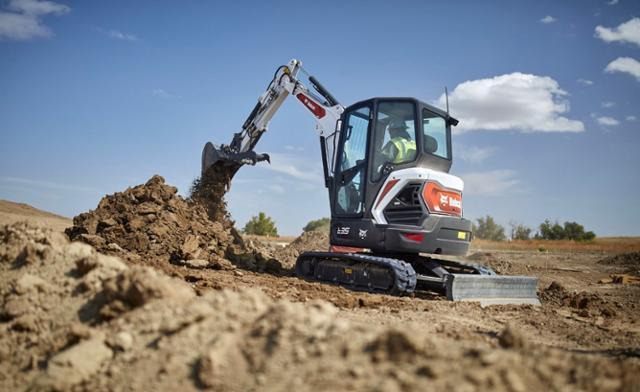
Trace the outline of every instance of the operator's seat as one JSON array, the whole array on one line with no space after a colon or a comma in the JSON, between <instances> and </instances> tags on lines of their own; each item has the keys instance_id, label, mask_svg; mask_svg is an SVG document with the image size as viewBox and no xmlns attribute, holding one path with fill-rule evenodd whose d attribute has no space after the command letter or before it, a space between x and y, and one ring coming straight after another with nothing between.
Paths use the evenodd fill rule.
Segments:
<instances>
[{"instance_id":1,"label":"operator's seat","mask_svg":"<svg viewBox=\"0 0 640 392\"><path fill-rule=\"evenodd\" d=\"M426 152L431 154L435 153L438 149L438 144L437 140L433 137L425 134L424 137L424 144L425 150Z\"/></svg>"}]
</instances>

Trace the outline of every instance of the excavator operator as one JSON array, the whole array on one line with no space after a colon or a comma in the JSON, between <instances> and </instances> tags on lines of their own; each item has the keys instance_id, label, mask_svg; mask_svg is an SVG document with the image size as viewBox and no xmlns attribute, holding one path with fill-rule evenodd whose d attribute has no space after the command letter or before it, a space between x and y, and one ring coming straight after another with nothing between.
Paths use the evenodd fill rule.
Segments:
<instances>
[{"instance_id":1,"label":"excavator operator","mask_svg":"<svg viewBox=\"0 0 640 392\"><path fill-rule=\"evenodd\" d=\"M395 119L389 123L387 128L390 138L386 145L382 148L382 154L388 158L388 162L394 163L396 164L413 160L416 155L416 142L411 137L407 131L408 128L404 121Z\"/></svg>"}]
</instances>

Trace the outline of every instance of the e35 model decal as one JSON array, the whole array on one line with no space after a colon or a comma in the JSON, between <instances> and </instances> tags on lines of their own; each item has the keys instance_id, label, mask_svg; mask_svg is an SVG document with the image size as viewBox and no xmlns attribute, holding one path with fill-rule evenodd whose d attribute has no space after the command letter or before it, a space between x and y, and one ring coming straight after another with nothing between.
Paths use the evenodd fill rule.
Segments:
<instances>
[{"instance_id":1,"label":"e35 model decal","mask_svg":"<svg viewBox=\"0 0 640 392\"><path fill-rule=\"evenodd\" d=\"M337 227L337 229L336 234L341 236L345 236L349 235L350 231L350 227Z\"/></svg>"}]
</instances>

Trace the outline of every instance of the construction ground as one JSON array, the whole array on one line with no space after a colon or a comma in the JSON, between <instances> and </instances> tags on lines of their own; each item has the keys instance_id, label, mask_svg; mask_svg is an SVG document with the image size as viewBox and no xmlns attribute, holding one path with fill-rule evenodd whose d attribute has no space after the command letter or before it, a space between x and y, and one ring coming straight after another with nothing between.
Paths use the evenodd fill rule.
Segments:
<instances>
[{"instance_id":1,"label":"construction ground","mask_svg":"<svg viewBox=\"0 0 640 392\"><path fill-rule=\"evenodd\" d=\"M640 383L640 238L600 239L588 244L541 241L498 243L474 241L468 258L504 274L538 276L541 306L509 305L482 307L475 303L450 302L432 293L420 292L409 298L369 294L297 279L291 271L299 251L328 249L327 233L306 233L282 247L282 240L244 237L236 231L220 197L209 204L183 198L158 175L146 183L103 198L95 209L74 217L73 221L20 204L0 201L0 390L101 390L118 391L139 390L290 391L349 390L394 391L428 390L557 391L639 391Z\"/></svg>"}]
</instances>

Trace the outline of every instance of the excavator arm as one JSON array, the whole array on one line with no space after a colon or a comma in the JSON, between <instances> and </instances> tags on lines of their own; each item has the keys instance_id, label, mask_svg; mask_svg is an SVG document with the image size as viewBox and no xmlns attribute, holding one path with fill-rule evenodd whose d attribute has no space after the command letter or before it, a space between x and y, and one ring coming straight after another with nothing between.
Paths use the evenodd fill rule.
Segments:
<instances>
[{"instance_id":1,"label":"excavator arm","mask_svg":"<svg viewBox=\"0 0 640 392\"><path fill-rule=\"evenodd\" d=\"M293 95L314 117L316 121L316 130L320 137L325 176L326 181L332 175L335 161L335 146L339 136L339 129L337 125L344 108L313 76L309 76L304 70L299 60L293 59L286 65L280 66L276 71L266 90L259 98L255 106L245 121L240 131L235 134L230 144L217 146L209 142L205 146L202 156L202 173L214 166L221 166L225 168L230 180L241 166L247 164L253 165L261 161L270 161L269 154L258 154L253 150L263 134L267 131L270 121L289 95ZM308 80L319 96L312 92L298 77L301 73L308 75Z\"/></svg>"}]
</instances>

